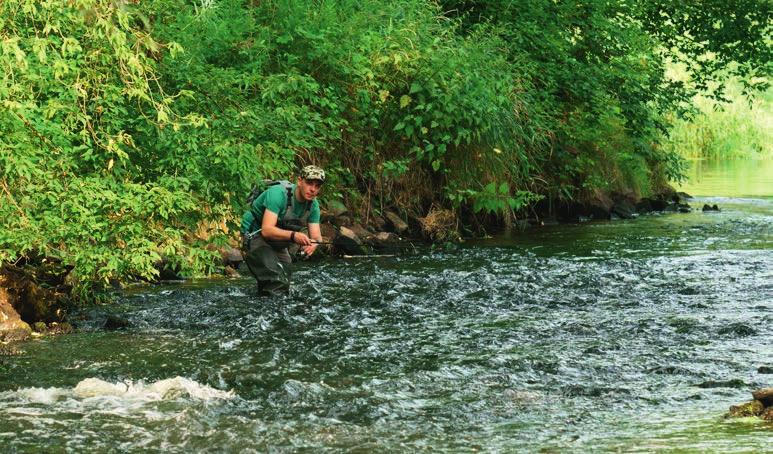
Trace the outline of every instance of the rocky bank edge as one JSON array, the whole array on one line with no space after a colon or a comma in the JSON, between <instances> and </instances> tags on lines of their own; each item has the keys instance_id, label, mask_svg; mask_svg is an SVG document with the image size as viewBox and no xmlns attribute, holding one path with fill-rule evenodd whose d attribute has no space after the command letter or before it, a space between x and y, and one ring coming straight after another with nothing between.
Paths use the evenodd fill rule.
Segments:
<instances>
[{"instance_id":1,"label":"rocky bank edge","mask_svg":"<svg viewBox=\"0 0 773 454\"><path fill-rule=\"evenodd\" d=\"M324 246L314 258L330 255L335 256L394 253L413 249L415 244L423 242L436 243L459 242L462 238L459 228L459 217L451 210L433 207L422 217L401 213L396 209L385 210L378 216L371 209L363 216L354 216L343 204L332 202L323 209L321 226L323 237L332 241ZM55 259L47 257L31 257L20 263L7 264L0 268L0 342L27 339L33 331L41 333L58 333L71 331L71 327L65 323L71 288L67 278L70 268L61 266ZM500 229L509 227L524 230L553 224L583 222L591 220L631 219L641 214L655 212L690 212L689 195L668 188L654 197L637 199L631 194L596 194L581 202L567 202L539 205L534 208L532 217L493 227ZM238 276L238 268L243 259L239 248L231 247L220 251L226 276ZM185 279L161 261L158 265L159 281ZM718 211L718 207L705 205L702 211Z\"/></svg>"}]
</instances>

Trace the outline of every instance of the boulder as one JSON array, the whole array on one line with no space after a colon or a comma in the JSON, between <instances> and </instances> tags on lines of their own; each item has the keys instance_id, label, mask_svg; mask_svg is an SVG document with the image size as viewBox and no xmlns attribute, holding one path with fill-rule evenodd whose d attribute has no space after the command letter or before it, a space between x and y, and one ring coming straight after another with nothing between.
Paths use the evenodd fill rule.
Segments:
<instances>
[{"instance_id":1,"label":"boulder","mask_svg":"<svg viewBox=\"0 0 773 454\"><path fill-rule=\"evenodd\" d=\"M19 315L10 304L8 292L4 287L0 287L0 341L11 341L24 340L31 336L32 330L26 322L22 321Z\"/></svg>"},{"instance_id":2,"label":"boulder","mask_svg":"<svg viewBox=\"0 0 773 454\"><path fill-rule=\"evenodd\" d=\"M130 324L129 320L123 317L111 314L106 318L103 328L107 330L116 330L128 328L132 324Z\"/></svg>"},{"instance_id":3,"label":"boulder","mask_svg":"<svg viewBox=\"0 0 773 454\"><path fill-rule=\"evenodd\" d=\"M351 231L353 231L360 239L364 239L370 236L373 233L368 230L362 225L358 223L355 223L350 226Z\"/></svg>"},{"instance_id":4,"label":"boulder","mask_svg":"<svg viewBox=\"0 0 773 454\"><path fill-rule=\"evenodd\" d=\"M377 232L376 234L372 235L367 238L367 243L372 246L376 249L383 249L391 247L398 243L402 241L400 237L396 234L391 232Z\"/></svg>"},{"instance_id":5,"label":"boulder","mask_svg":"<svg viewBox=\"0 0 773 454\"><path fill-rule=\"evenodd\" d=\"M387 228L387 224L385 220L379 216L374 216L370 218L370 219L368 224L374 232L378 232L383 231Z\"/></svg>"},{"instance_id":6,"label":"boulder","mask_svg":"<svg viewBox=\"0 0 773 454\"><path fill-rule=\"evenodd\" d=\"M642 213L648 213L654 211L652 203L652 199L647 198L643 198L635 204L636 211L641 214Z\"/></svg>"},{"instance_id":7,"label":"boulder","mask_svg":"<svg viewBox=\"0 0 773 454\"><path fill-rule=\"evenodd\" d=\"M773 407L767 407L763 412L761 416L762 419L768 421L773 422Z\"/></svg>"},{"instance_id":8,"label":"boulder","mask_svg":"<svg viewBox=\"0 0 773 454\"><path fill-rule=\"evenodd\" d=\"M764 412L764 407L762 403L758 400L755 400L738 405L731 406L728 412L725 416L727 418L748 417L753 416L759 416Z\"/></svg>"},{"instance_id":9,"label":"boulder","mask_svg":"<svg viewBox=\"0 0 773 454\"><path fill-rule=\"evenodd\" d=\"M767 366L761 366L757 369L757 373L762 374L773 374L773 367Z\"/></svg>"},{"instance_id":10,"label":"boulder","mask_svg":"<svg viewBox=\"0 0 773 454\"><path fill-rule=\"evenodd\" d=\"M618 216L622 219L632 219L636 217L636 207L626 200L622 200L615 203L611 210L612 213Z\"/></svg>"},{"instance_id":11,"label":"boulder","mask_svg":"<svg viewBox=\"0 0 773 454\"><path fill-rule=\"evenodd\" d=\"M334 238L337 234L337 228L332 224L328 222L320 224L320 226L322 237L327 240Z\"/></svg>"},{"instance_id":12,"label":"boulder","mask_svg":"<svg viewBox=\"0 0 773 454\"><path fill-rule=\"evenodd\" d=\"M332 218L336 218L349 212L347 208L342 202L336 200L332 200L327 202L323 210L323 214Z\"/></svg>"},{"instance_id":13,"label":"boulder","mask_svg":"<svg viewBox=\"0 0 773 454\"><path fill-rule=\"evenodd\" d=\"M704 204L702 208L703 213L704 212L711 211L720 211L719 207L715 204L711 206L707 204Z\"/></svg>"},{"instance_id":14,"label":"boulder","mask_svg":"<svg viewBox=\"0 0 773 454\"><path fill-rule=\"evenodd\" d=\"M362 245L362 241L353 230L346 227L341 227L338 232L338 234L333 241L333 248L336 253L347 255L365 255L366 253Z\"/></svg>"},{"instance_id":15,"label":"boulder","mask_svg":"<svg viewBox=\"0 0 773 454\"><path fill-rule=\"evenodd\" d=\"M409 226L402 218L392 211L386 211L385 215L387 222L387 224L391 230L399 235L403 234L409 230Z\"/></svg>"},{"instance_id":16,"label":"boulder","mask_svg":"<svg viewBox=\"0 0 773 454\"><path fill-rule=\"evenodd\" d=\"M606 194L597 190L593 192L593 195L587 201L581 209L582 214L586 215L593 219L599 220L604 219L609 219L611 211L615 204L611 198Z\"/></svg>"},{"instance_id":17,"label":"boulder","mask_svg":"<svg viewBox=\"0 0 773 454\"><path fill-rule=\"evenodd\" d=\"M233 268L237 268L243 260L242 254L240 250L231 246L230 248L224 248L221 252L222 262L224 266Z\"/></svg>"},{"instance_id":18,"label":"boulder","mask_svg":"<svg viewBox=\"0 0 773 454\"><path fill-rule=\"evenodd\" d=\"M769 407L773 406L773 387L763 388L752 392L753 399L760 401L765 407Z\"/></svg>"}]
</instances>

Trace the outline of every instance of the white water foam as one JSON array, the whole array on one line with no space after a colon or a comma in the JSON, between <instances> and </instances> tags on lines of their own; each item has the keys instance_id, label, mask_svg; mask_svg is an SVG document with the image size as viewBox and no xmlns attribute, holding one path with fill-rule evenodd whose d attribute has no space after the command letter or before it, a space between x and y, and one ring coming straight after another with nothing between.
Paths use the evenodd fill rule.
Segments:
<instances>
[{"instance_id":1,"label":"white water foam","mask_svg":"<svg viewBox=\"0 0 773 454\"><path fill-rule=\"evenodd\" d=\"M203 401L207 401L215 399L229 399L235 396L234 392L219 390L180 376L161 380L147 384L142 381L110 382L95 378L88 378L81 381L73 388L22 388L15 391L0 393L0 401L21 400L28 403L51 404L61 399L71 399L82 400L101 397L122 399L134 401L149 402L176 399L180 397Z\"/></svg>"}]
</instances>

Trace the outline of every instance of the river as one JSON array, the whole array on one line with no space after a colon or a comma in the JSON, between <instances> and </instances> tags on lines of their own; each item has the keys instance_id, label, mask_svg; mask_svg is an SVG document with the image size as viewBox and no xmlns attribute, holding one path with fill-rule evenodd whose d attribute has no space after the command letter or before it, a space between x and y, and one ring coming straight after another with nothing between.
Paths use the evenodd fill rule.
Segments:
<instances>
[{"instance_id":1,"label":"river","mask_svg":"<svg viewBox=\"0 0 773 454\"><path fill-rule=\"evenodd\" d=\"M214 280L128 289L112 304L80 313L76 334L37 339L23 345L24 355L0 358L0 452L139 452L161 450L173 452L408 451L588 452L592 451L771 452L773 426L755 418L723 420L729 406L750 400L750 390L773 385L773 376L762 367L773 367L773 183L770 162L744 167L704 166L684 188L696 196L691 214L650 214L631 220L552 226L445 250L422 250L408 256L339 260L299 265L290 298L258 299L250 279ZM128 330L110 332L99 328L108 314L118 314L132 322ZM719 204L720 212L701 212L704 203Z\"/></svg>"}]
</instances>

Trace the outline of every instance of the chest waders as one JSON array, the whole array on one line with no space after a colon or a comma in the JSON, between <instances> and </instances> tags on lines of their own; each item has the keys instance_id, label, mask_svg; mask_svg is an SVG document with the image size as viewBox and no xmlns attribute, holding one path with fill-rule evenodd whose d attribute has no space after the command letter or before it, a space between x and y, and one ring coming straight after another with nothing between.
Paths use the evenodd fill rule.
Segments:
<instances>
[{"instance_id":1,"label":"chest waders","mask_svg":"<svg viewBox=\"0 0 773 454\"><path fill-rule=\"evenodd\" d=\"M270 295L285 294L289 292L292 271L291 266L292 260L288 249L293 243L289 241L281 241L265 240L259 230L245 236L243 245L245 261L250 272L256 279L260 295ZM294 188L290 186L286 188L287 202L284 215L277 223L278 227L290 230L296 230L296 226L306 226L310 212L311 203L305 203L304 211L300 217L294 216L294 204L298 203L295 199Z\"/></svg>"}]
</instances>

